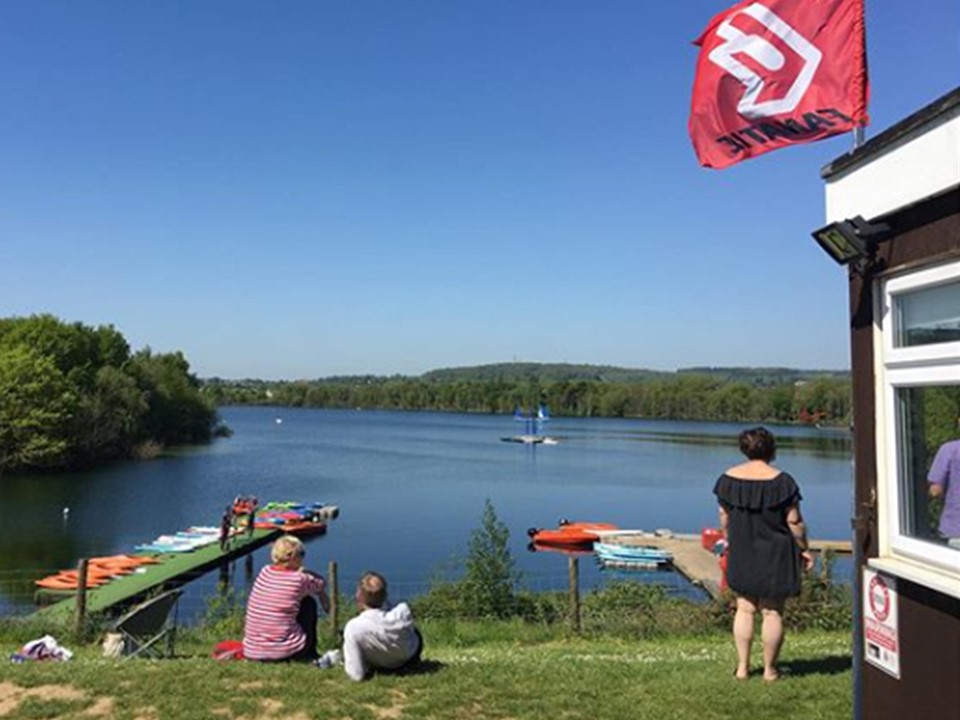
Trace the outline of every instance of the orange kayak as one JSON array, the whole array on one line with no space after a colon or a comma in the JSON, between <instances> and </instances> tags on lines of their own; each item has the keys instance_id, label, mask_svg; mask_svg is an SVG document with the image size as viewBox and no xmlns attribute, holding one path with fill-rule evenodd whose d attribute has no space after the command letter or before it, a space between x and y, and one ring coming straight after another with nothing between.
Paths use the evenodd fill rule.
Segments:
<instances>
[{"instance_id":1,"label":"orange kayak","mask_svg":"<svg viewBox=\"0 0 960 720\"><path fill-rule=\"evenodd\" d=\"M546 552L557 553L569 556L593 555L593 550L591 546L586 544L578 545L552 545L533 541L529 543L527 549L531 552Z\"/></svg>"},{"instance_id":2,"label":"orange kayak","mask_svg":"<svg viewBox=\"0 0 960 720\"><path fill-rule=\"evenodd\" d=\"M545 529L529 528L528 534L535 544L570 547L589 545L598 540L599 536L593 530L617 530L617 526L609 523L575 522L562 521L559 529Z\"/></svg>"},{"instance_id":3,"label":"orange kayak","mask_svg":"<svg viewBox=\"0 0 960 720\"><path fill-rule=\"evenodd\" d=\"M78 578L74 576L53 575L34 582L38 587L55 590L76 590L78 586ZM87 577L87 587L97 587L106 583L109 579L94 577Z\"/></svg>"},{"instance_id":4,"label":"orange kayak","mask_svg":"<svg viewBox=\"0 0 960 720\"><path fill-rule=\"evenodd\" d=\"M297 536L305 536L325 533L327 529L327 525L322 522L303 521L303 522L286 523L282 528L284 531Z\"/></svg>"},{"instance_id":5,"label":"orange kayak","mask_svg":"<svg viewBox=\"0 0 960 720\"><path fill-rule=\"evenodd\" d=\"M89 558L89 565L94 566L108 568L123 568L132 569L145 564L156 564L156 560L142 556L115 555L111 556Z\"/></svg>"}]
</instances>

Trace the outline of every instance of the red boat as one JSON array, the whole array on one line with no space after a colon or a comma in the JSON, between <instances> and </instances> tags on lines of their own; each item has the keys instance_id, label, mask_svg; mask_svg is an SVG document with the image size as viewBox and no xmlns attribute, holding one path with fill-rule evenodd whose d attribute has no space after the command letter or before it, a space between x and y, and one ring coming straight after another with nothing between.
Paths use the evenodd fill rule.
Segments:
<instances>
[{"instance_id":1,"label":"red boat","mask_svg":"<svg viewBox=\"0 0 960 720\"><path fill-rule=\"evenodd\" d=\"M553 545L536 542L530 542L527 547L528 551L533 552L545 552L556 553L568 556L576 557L580 556L593 555L593 551L592 546L587 544L581 545Z\"/></svg>"},{"instance_id":2,"label":"red boat","mask_svg":"<svg viewBox=\"0 0 960 720\"><path fill-rule=\"evenodd\" d=\"M528 535L536 544L563 547L581 547L590 545L600 538L594 531L599 530L618 530L618 526L607 523L585 522L572 522L563 520L558 529L544 529L532 528L528 529Z\"/></svg>"}]
</instances>

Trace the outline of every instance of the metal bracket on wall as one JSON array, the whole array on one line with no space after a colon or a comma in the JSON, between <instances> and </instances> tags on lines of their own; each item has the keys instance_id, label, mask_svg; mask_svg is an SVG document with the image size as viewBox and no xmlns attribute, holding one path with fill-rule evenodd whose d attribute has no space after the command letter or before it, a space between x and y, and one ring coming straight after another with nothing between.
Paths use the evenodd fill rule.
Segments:
<instances>
[{"instance_id":1,"label":"metal bracket on wall","mask_svg":"<svg viewBox=\"0 0 960 720\"><path fill-rule=\"evenodd\" d=\"M863 534L862 549L866 552L870 545L874 534L877 523L877 513L876 490L871 488L869 501L860 502L860 512L851 519L851 526L854 531L859 534Z\"/></svg>"}]
</instances>

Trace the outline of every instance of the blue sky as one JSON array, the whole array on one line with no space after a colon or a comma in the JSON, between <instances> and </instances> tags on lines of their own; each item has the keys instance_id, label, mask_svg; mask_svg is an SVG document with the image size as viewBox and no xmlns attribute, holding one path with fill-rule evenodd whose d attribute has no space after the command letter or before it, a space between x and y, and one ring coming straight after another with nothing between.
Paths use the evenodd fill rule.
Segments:
<instances>
[{"instance_id":1,"label":"blue sky","mask_svg":"<svg viewBox=\"0 0 960 720\"><path fill-rule=\"evenodd\" d=\"M115 325L135 347L183 351L199 376L294 378L360 373L417 374L439 367L510 361L575 362L669 369L699 365L773 365L843 369L849 365L845 274L818 249L808 233L823 223L822 165L850 149L850 136L775 152L719 172L698 167L686 131L696 49L690 44L728 0L673 2L537 0L341 0L337 2L171 2L5 0L0 5L0 316L50 312L66 320ZM873 135L960 84L960 0L872 1L866 3Z\"/></svg>"}]
</instances>

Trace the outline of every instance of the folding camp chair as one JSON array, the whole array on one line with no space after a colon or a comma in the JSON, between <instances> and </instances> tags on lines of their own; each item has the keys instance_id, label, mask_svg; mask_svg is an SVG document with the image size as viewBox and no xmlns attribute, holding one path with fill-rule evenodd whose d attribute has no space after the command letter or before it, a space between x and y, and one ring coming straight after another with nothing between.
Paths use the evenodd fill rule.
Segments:
<instances>
[{"instance_id":1,"label":"folding camp chair","mask_svg":"<svg viewBox=\"0 0 960 720\"><path fill-rule=\"evenodd\" d=\"M147 656L152 657L171 657L173 653L177 620L176 612L177 602L183 591L178 589L164 592L134 607L114 623L114 629L123 636L123 654L127 657ZM165 640L165 649L160 643Z\"/></svg>"}]
</instances>

